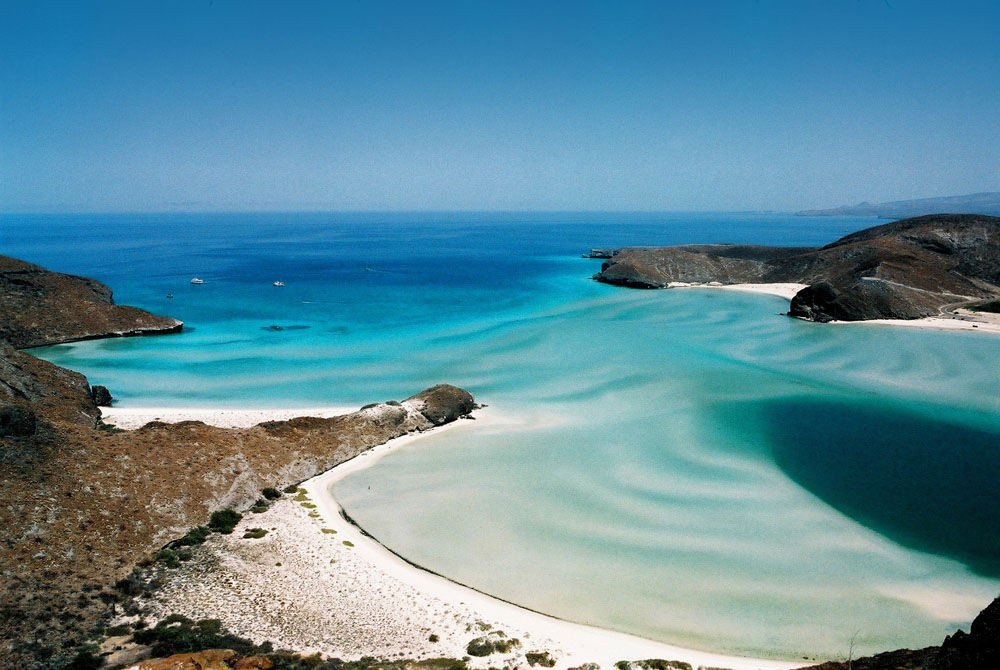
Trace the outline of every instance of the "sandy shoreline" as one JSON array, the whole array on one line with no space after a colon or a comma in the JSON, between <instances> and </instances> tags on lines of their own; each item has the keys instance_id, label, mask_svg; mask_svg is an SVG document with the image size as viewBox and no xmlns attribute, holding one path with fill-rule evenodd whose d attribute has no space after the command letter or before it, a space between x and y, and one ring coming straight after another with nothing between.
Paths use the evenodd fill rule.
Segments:
<instances>
[{"instance_id":1,"label":"sandy shoreline","mask_svg":"<svg viewBox=\"0 0 1000 670\"><path fill-rule=\"evenodd\" d=\"M867 325L898 326L904 327L1000 333L1000 315L991 313L973 312L963 309L956 309L952 315L935 316L918 319L880 319L860 321L832 321L831 324L860 326ZM807 285L792 283L748 284L701 284L678 282L672 282L667 288L718 289L758 293L777 296L790 300Z\"/></svg>"},{"instance_id":2,"label":"sandy shoreline","mask_svg":"<svg viewBox=\"0 0 1000 670\"><path fill-rule=\"evenodd\" d=\"M692 665L747 670L774 670L798 667L800 663L727 656L681 648L637 637L549 617L491 597L411 565L345 520L328 488L339 479L370 466L385 455L435 431L460 430L472 422L460 420L432 431L398 437L301 484L305 494L297 501L287 494L261 514L247 514L232 536L213 536L197 559L192 561L156 596L150 607L160 616L176 612L195 618L220 618L233 633L285 647L347 659L369 655L392 658L464 657L468 642L492 629L521 640L523 646L514 652L471 660L474 667L526 667L525 651L550 651L559 669L593 662L608 670L618 661L654 658L684 661ZM249 425L271 410L176 410L168 414L177 421L193 418L222 426ZM165 413L163 409L130 408L127 420L141 424ZM242 539L243 530L253 527L269 528L268 536L255 540ZM477 423L496 420L494 410L478 410Z\"/></svg>"},{"instance_id":3,"label":"sandy shoreline","mask_svg":"<svg viewBox=\"0 0 1000 670\"><path fill-rule=\"evenodd\" d=\"M128 430L136 429L151 421L160 421L166 423L177 423L183 421L200 421L213 426L228 428L244 428L253 426L265 421L278 420L287 420L295 417L306 416L325 418L351 413L360 408L352 406L328 406L315 408L281 409L189 408L141 407L101 407L103 422Z\"/></svg>"}]
</instances>

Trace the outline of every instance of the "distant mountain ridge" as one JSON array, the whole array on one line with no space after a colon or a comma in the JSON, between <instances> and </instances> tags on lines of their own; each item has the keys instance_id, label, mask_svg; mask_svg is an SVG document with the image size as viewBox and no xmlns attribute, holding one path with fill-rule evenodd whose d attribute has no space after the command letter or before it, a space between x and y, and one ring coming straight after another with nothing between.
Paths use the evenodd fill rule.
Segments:
<instances>
[{"instance_id":1,"label":"distant mountain ridge","mask_svg":"<svg viewBox=\"0 0 1000 670\"><path fill-rule=\"evenodd\" d=\"M799 216L874 216L888 218L902 218L941 213L952 213L959 212L973 214L1000 215L1000 192L984 192L972 194L904 200L875 204L865 202L828 209L804 210L795 213Z\"/></svg>"}]
</instances>

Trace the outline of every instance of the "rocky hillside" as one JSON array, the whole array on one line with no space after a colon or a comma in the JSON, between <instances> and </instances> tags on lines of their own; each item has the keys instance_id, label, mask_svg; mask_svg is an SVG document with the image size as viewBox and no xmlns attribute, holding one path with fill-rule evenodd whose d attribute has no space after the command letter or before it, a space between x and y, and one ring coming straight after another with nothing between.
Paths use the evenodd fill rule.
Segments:
<instances>
[{"instance_id":1,"label":"rocky hillside","mask_svg":"<svg viewBox=\"0 0 1000 670\"><path fill-rule=\"evenodd\" d=\"M730 245L695 245L653 248L624 249L605 262L595 280L637 288L665 288L673 282L696 283L798 283L808 285L792 300L789 315L819 321L885 319L912 319L939 314L943 307L1000 296L1000 217L955 214L925 216L893 222L854 233L821 248Z\"/></svg>"},{"instance_id":2,"label":"rocky hillside","mask_svg":"<svg viewBox=\"0 0 1000 670\"><path fill-rule=\"evenodd\" d=\"M39 266L5 256L0 256L0 337L19 349L79 340L109 337L179 332L184 325L178 320L160 316L132 307L114 305L111 289L103 284L91 279L49 271Z\"/></svg>"},{"instance_id":3,"label":"rocky hillside","mask_svg":"<svg viewBox=\"0 0 1000 670\"><path fill-rule=\"evenodd\" d=\"M960 630L945 639L940 647L930 647L918 650L897 650L843 662L829 662L803 669L808 670L994 670L1000 667L1000 598L997 598L978 615L972 623L968 633Z\"/></svg>"},{"instance_id":4,"label":"rocky hillside","mask_svg":"<svg viewBox=\"0 0 1000 670\"><path fill-rule=\"evenodd\" d=\"M3 259L2 322L0 345L0 555L0 668L60 668L114 605L114 584L129 575L135 565L166 543L207 522L211 513L226 508L247 509L266 487L283 487L309 478L394 437L450 422L470 413L476 404L469 392L447 385L434 386L405 400L374 405L349 415L327 419L300 418L242 429L220 429L197 422L175 424L151 423L136 431L121 431L102 425L91 387L83 376L34 357L16 348L101 335L152 332L180 328L180 322L112 304L109 290L98 282L49 272L14 259Z\"/></svg>"}]
</instances>

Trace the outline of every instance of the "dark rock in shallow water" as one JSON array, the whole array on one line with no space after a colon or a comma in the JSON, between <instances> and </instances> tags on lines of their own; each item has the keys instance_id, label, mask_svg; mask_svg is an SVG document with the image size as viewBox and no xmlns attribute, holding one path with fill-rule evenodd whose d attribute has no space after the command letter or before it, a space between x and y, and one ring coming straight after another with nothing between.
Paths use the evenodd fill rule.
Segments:
<instances>
[{"instance_id":1,"label":"dark rock in shallow water","mask_svg":"<svg viewBox=\"0 0 1000 670\"><path fill-rule=\"evenodd\" d=\"M14 405L0 407L0 437L26 437L34 434L36 430L36 417L33 411L25 407Z\"/></svg>"},{"instance_id":2,"label":"dark rock in shallow water","mask_svg":"<svg viewBox=\"0 0 1000 670\"><path fill-rule=\"evenodd\" d=\"M107 387L100 385L95 385L91 387L91 394L96 405L100 407L110 407L113 401L113 397Z\"/></svg>"}]
</instances>

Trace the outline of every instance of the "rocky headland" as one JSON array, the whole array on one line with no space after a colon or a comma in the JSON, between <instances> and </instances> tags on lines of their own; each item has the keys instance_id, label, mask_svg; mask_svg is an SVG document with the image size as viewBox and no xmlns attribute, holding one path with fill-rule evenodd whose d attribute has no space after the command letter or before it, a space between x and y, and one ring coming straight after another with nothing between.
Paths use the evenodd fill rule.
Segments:
<instances>
[{"instance_id":1,"label":"rocky headland","mask_svg":"<svg viewBox=\"0 0 1000 670\"><path fill-rule=\"evenodd\" d=\"M115 305L111 289L96 280L51 271L15 258L0 256L0 339L20 349L81 340L127 336L176 333L183 329L182 322L172 318L155 315L135 307Z\"/></svg>"},{"instance_id":2,"label":"rocky headland","mask_svg":"<svg viewBox=\"0 0 1000 670\"><path fill-rule=\"evenodd\" d=\"M136 431L122 431L103 424L98 403L107 401L106 390L92 389L84 376L39 359L18 349L89 338L179 331L181 322L112 303L110 289L92 280L51 272L13 258L0 259L0 525L0 668L62 668L114 609L135 566L171 541L206 523L214 511L247 509L259 499L264 488L284 487L307 479L394 437L440 425L469 414L476 405L470 393L448 385L434 386L401 402L379 403L347 415L324 419L303 417L238 429L217 428L193 421L170 424L153 422Z\"/></svg>"},{"instance_id":3,"label":"rocky headland","mask_svg":"<svg viewBox=\"0 0 1000 670\"><path fill-rule=\"evenodd\" d=\"M775 247L744 245L693 245L621 249L602 265L602 270L593 277L599 281L634 288L664 288L679 284L755 284L794 283L806 286L791 299L789 315L819 322L885 319L917 319L947 313L950 309L1000 297L1000 217L963 214L940 214L901 220L853 233L823 247Z\"/></svg>"}]
</instances>

